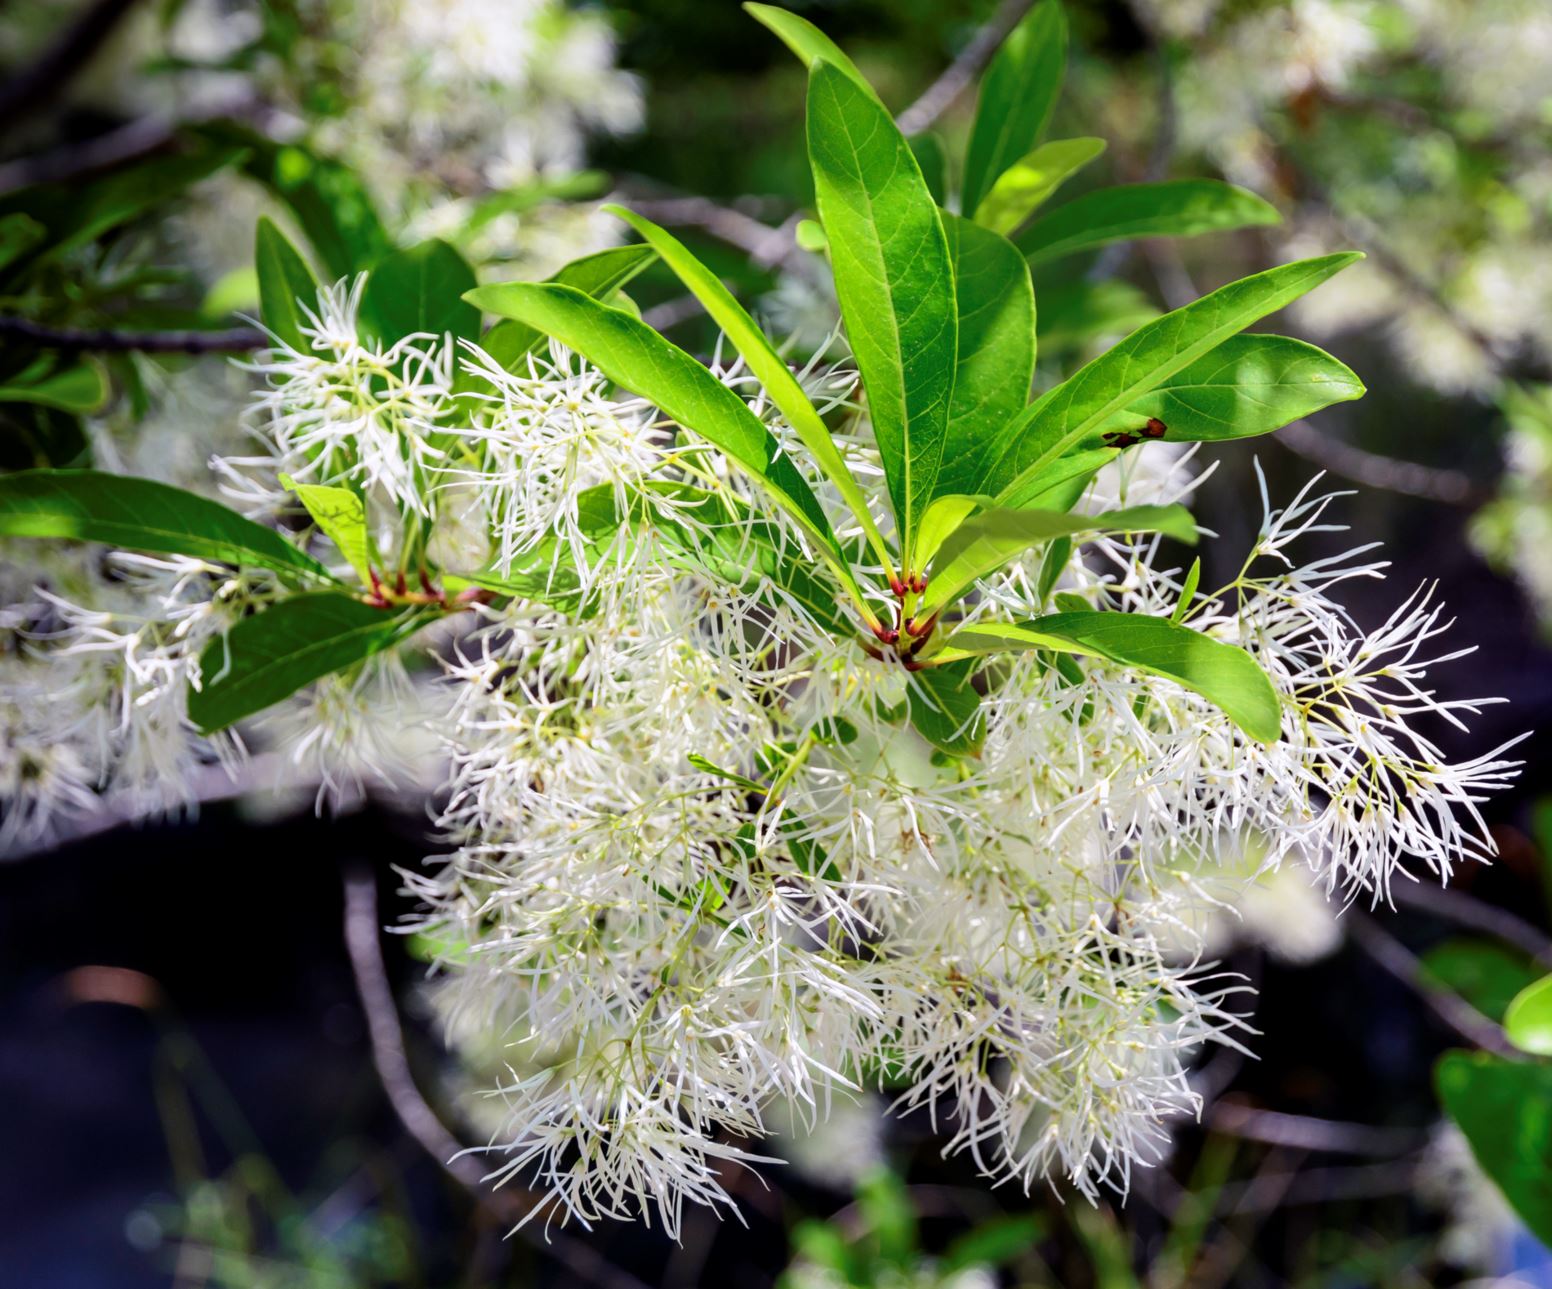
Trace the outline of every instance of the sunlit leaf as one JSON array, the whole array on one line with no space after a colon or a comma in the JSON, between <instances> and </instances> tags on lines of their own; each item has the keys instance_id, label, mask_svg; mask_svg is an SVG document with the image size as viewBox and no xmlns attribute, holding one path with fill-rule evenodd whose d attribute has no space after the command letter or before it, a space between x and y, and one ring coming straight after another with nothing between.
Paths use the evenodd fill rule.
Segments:
<instances>
[{"instance_id":1,"label":"sunlit leaf","mask_svg":"<svg viewBox=\"0 0 1552 1289\"><path fill-rule=\"evenodd\" d=\"M1004 234L1012 233L1072 175L1102 154L1107 146L1103 139L1085 137L1050 141L1029 152L1000 176L974 212L976 222L993 231Z\"/></svg>"},{"instance_id":2,"label":"sunlit leaf","mask_svg":"<svg viewBox=\"0 0 1552 1289\"><path fill-rule=\"evenodd\" d=\"M1278 223L1281 218L1275 208L1249 191L1221 181L1200 179L1118 186L1092 191L1045 213L1015 238L1015 244L1034 263L1126 240L1145 237L1184 237Z\"/></svg>"},{"instance_id":3,"label":"sunlit leaf","mask_svg":"<svg viewBox=\"0 0 1552 1289\"><path fill-rule=\"evenodd\" d=\"M1060 0L1043 0L1019 24L997 52L982 82L966 157L961 210L974 213L1000 176L1035 147L1057 101L1065 69L1067 34L1065 15Z\"/></svg>"},{"instance_id":4,"label":"sunlit leaf","mask_svg":"<svg viewBox=\"0 0 1552 1289\"><path fill-rule=\"evenodd\" d=\"M66 538L100 542L127 549L179 554L222 563L270 568L280 573L332 580L326 568L278 534L209 499L151 480L88 470L29 470L0 477L0 532L8 536Z\"/></svg>"},{"instance_id":5,"label":"sunlit leaf","mask_svg":"<svg viewBox=\"0 0 1552 1289\"><path fill-rule=\"evenodd\" d=\"M1246 651L1163 618L1140 614L1094 611L1066 611L1014 624L979 622L956 629L937 656L944 661L984 654L1041 649L1104 659L1167 678L1213 702L1251 737L1263 742L1274 742L1280 734L1281 704L1269 678Z\"/></svg>"},{"instance_id":6,"label":"sunlit leaf","mask_svg":"<svg viewBox=\"0 0 1552 1289\"><path fill-rule=\"evenodd\" d=\"M819 212L829 238L837 292L848 337L865 385L870 415L905 551L910 552L915 523L933 494L943 452L953 386L956 339L954 285L947 244L939 214L908 146L886 111L847 76L828 64L818 62L811 71L808 104L808 140Z\"/></svg>"}]
</instances>

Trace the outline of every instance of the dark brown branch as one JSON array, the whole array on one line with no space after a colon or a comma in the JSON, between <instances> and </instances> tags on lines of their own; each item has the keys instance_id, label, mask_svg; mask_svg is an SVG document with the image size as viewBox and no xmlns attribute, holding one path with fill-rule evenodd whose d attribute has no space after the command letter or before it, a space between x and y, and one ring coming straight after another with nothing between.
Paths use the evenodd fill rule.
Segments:
<instances>
[{"instance_id":1,"label":"dark brown branch","mask_svg":"<svg viewBox=\"0 0 1552 1289\"><path fill-rule=\"evenodd\" d=\"M1033 0L1005 0L997 12L926 91L896 118L902 134L914 135L931 127L987 66L999 47L1033 5Z\"/></svg>"},{"instance_id":2,"label":"dark brown branch","mask_svg":"<svg viewBox=\"0 0 1552 1289\"><path fill-rule=\"evenodd\" d=\"M373 1061L391 1108L407 1132L480 1207L502 1222L521 1223L544 1199L511 1187L497 1191L488 1186L484 1169L437 1116L421 1094L409 1064L404 1037L381 949L376 879L370 869L347 869L344 880L344 939L367 1026ZM547 1236L524 1226L517 1233L563 1262L580 1281L621 1289L649 1289L643 1282L606 1260L583 1241L556 1232Z\"/></svg>"},{"instance_id":3,"label":"dark brown branch","mask_svg":"<svg viewBox=\"0 0 1552 1289\"><path fill-rule=\"evenodd\" d=\"M1438 886L1426 881L1414 882L1398 882L1392 886L1392 896L1395 902L1429 915L1490 934L1520 949L1545 967L1552 968L1552 938L1537 927L1508 911L1475 898L1456 888Z\"/></svg>"},{"instance_id":4,"label":"dark brown branch","mask_svg":"<svg viewBox=\"0 0 1552 1289\"><path fill-rule=\"evenodd\" d=\"M48 326L17 317L0 317L0 339L24 340L39 346L67 351L171 353L195 354L252 351L267 344L266 334L258 328L243 327L218 330L129 331Z\"/></svg>"},{"instance_id":5,"label":"dark brown branch","mask_svg":"<svg viewBox=\"0 0 1552 1289\"><path fill-rule=\"evenodd\" d=\"M49 105L82 67L94 55L133 6L136 0L95 0L30 67L0 87L0 122L11 125Z\"/></svg>"},{"instance_id":6,"label":"dark brown branch","mask_svg":"<svg viewBox=\"0 0 1552 1289\"><path fill-rule=\"evenodd\" d=\"M1390 1129L1255 1108L1236 1101L1219 1101L1207 1115L1206 1126L1212 1131L1247 1140L1306 1151L1385 1157L1392 1157L1415 1151L1426 1143L1426 1133L1410 1129Z\"/></svg>"}]
</instances>

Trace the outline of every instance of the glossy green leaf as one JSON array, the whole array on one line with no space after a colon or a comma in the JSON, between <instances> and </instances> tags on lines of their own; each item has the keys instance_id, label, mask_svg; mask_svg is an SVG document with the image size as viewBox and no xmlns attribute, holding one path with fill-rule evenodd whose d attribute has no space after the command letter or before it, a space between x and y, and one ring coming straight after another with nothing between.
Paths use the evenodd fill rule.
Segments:
<instances>
[{"instance_id":1,"label":"glossy green leaf","mask_svg":"<svg viewBox=\"0 0 1552 1289\"><path fill-rule=\"evenodd\" d=\"M1119 448L1100 448L1070 452L1053 460L1031 475L1025 482L999 499L1001 506L1012 509L1035 508L1065 512L1078 503L1099 470L1119 456Z\"/></svg>"},{"instance_id":2,"label":"glossy green leaf","mask_svg":"<svg viewBox=\"0 0 1552 1289\"><path fill-rule=\"evenodd\" d=\"M1004 503L1045 466L1082 442L1102 424L1255 321L1291 303L1361 257L1356 253L1340 253L1283 265L1227 285L1140 328L1035 402L998 438L983 491L996 492Z\"/></svg>"},{"instance_id":3,"label":"glossy green leaf","mask_svg":"<svg viewBox=\"0 0 1552 1289\"><path fill-rule=\"evenodd\" d=\"M1164 423L1169 441L1215 441L1244 438L1269 433L1334 403L1359 399L1367 391L1351 369L1313 345L1277 335L1249 334L1230 338L1093 430L1088 446L1106 443L1104 435L1134 433L1152 417Z\"/></svg>"},{"instance_id":4,"label":"glossy green leaf","mask_svg":"<svg viewBox=\"0 0 1552 1289\"><path fill-rule=\"evenodd\" d=\"M373 544L368 531L365 506L361 496L347 488L300 483L283 473L278 477L283 486L297 495L317 526L334 544L365 585L372 583Z\"/></svg>"},{"instance_id":5,"label":"glossy green leaf","mask_svg":"<svg viewBox=\"0 0 1552 1289\"><path fill-rule=\"evenodd\" d=\"M1504 1015L1504 1029L1509 1040L1522 1050L1540 1056L1552 1056L1552 975L1548 975L1522 989L1511 1002Z\"/></svg>"},{"instance_id":6,"label":"glossy green leaf","mask_svg":"<svg viewBox=\"0 0 1552 1289\"><path fill-rule=\"evenodd\" d=\"M1000 176L1035 147L1055 105L1065 72L1067 24L1060 0L1043 0L1017 26L996 54L981 84L977 108L966 157L961 210L974 213Z\"/></svg>"},{"instance_id":7,"label":"glossy green leaf","mask_svg":"<svg viewBox=\"0 0 1552 1289\"><path fill-rule=\"evenodd\" d=\"M813 220L804 219L799 221L794 230L795 241L800 249L815 254L828 254L828 239L821 224Z\"/></svg>"},{"instance_id":8,"label":"glossy green leaf","mask_svg":"<svg viewBox=\"0 0 1552 1289\"><path fill-rule=\"evenodd\" d=\"M1032 546L1058 537L1101 532L1157 532L1194 545L1198 531L1189 511L1178 505L1142 505L1089 516L1039 509L986 509L969 517L946 538L932 567L929 585L918 611L918 616L928 616L952 603L979 579L997 571Z\"/></svg>"},{"instance_id":9,"label":"glossy green leaf","mask_svg":"<svg viewBox=\"0 0 1552 1289\"><path fill-rule=\"evenodd\" d=\"M907 714L912 727L937 748L951 755L977 755L985 739L985 717L981 709L981 695L973 688L974 661L966 661L911 673L907 691Z\"/></svg>"},{"instance_id":10,"label":"glossy green leaf","mask_svg":"<svg viewBox=\"0 0 1552 1289\"><path fill-rule=\"evenodd\" d=\"M743 9L780 38L807 68L817 60L836 66L877 101L877 95L855 64L834 42L812 23L796 14L772 5L745 2Z\"/></svg>"},{"instance_id":11,"label":"glossy green leaf","mask_svg":"<svg viewBox=\"0 0 1552 1289\"><path fill-rule=\"evenodd\" d=\"M929 568L933 559L945 541L977 507L991 504L991 498L981 495L948 494L934 499L924 512L918 528L916 555L923 569Z\"/></svg>"},{"instance_id":12,"label":"glossy green leaf","mask_svg":"<svg viewBox=\"0 0 1552 1289\"><path fill-rule=\"evenodd\" d=\"M279 535L218 503L174 487L150 480L88 470L31 470L0 477L0 533L8 536L66 538L99 542L127 549L179 554L216 562L268 568L284 574L334 580L322 565Z\"/></svg>"},{"instance_id":13,"label":"glossy green leaf","mask_svg":"<svg viewBox=\"0 0 1552 1289\"><path fill-rule=\"evenodd\" d=\"M87 359L79 359L59 367L55 356L45 355L0 383L0 403L30 403L66 412L83 415L99 410L106 402L109 391L106 378L100 366Z\"/></svg>"},{"instance_id":14,"label":"glossy green leaf","mask_svg":"<svg viewBox=\"0 0 1552 1289\"><path fill-rule=\"evenodd\" d=\"M820 468L842 496L883 560L886 549L869 512L867 501L821 417L788 366L752 318L715 275L672 235L644 218L620 206L604 206L605 210L625 220L645 239L707 311L744 360Z\"/></svg>"},{"instance_id":15,"label":"glossy green leaf","mask_svg":"<svg viewBox=\"0 0 1552 1289\"><path fill-rule=\"evenodd\" d=\"M819 212L829 238L836 287L847 334L860 371L904 550L909 553L916 521L933 495L942 458L953 386L957 328L952 268L942 223L909 147L882 106L835 67L819 62L811 69L808 102L808 141Z\"/></svg>"},{"instance_id":16,"label":"glossy green leaf","mask_svg":"<svg viewBox=\"0 0 1552 1289\"><path fill-rule=\"evenodd\" d=\"M402 641L428 619L424 612L382 610L335 591L295 595L241 621L206 647L200 661L201 687L188 692L188 716L204 734L218 731L274 705L313 681L352 666Z\"/></svg>"},{"instance_id":17,"label":"glossy green leaf","mask_svg":"<svg viewBox=\"0 0 1552 1289\"><path fill-rule=\"evenodd\" d=\"M1526 1226L1544 1244L1552 1246L1552 1064L1512 1062L1486 1053L1452 1051L1441 1057L1435 1068L1435 1085L1444 1108L1466 1136L1477 1162L1499 1188Z\"/></svg>"},{"instance_id":18,"label":"glossy green leaf","mask_svg":"<svg viewBox=\"0 0 1552 1289\"><path fill-rule=\"evenodd\" d=\"M1250 191L1216 180L1196 179L1118 186L1091 191L1042 215L1014 240L1032 264L1121 241L1145 237L1184 237L1278 223L1281 218L1276 209Z\"/></svg>"},{"instance_id":19,"label":"glossy green leaf","mask_svg":"<svg viewBox=\"0 0 1552 1289\"><path fill-rule=\"evenodd\" d=\"M305 310L317 308L318 284L302 257L268 217L260 217L257 227L255 257L261 312L264 326L282 342L298 352L310 352L310 343L301 333L306 320Z\"/></svg>"},{"instance_id":20,"label":"glossy green leaf","mask_svg":"<svg viewBox=\"0 0 1552 1289\"><path fill-rule=\"evenodd\" d=\"M954 274L957 326L954 383L941 463L930 496L979 493L991 443L1027 406L1036 361L1035 300L1026 265L1007 239L944 211L942 219ZM919 539L914 554L918 572L930 556L921 550Z\"/></svg>"},{"instance_id":21,"label":"glossy green leaf","mask_svg":"<svg viewBox=\"0 0 1552 1289\"><path fill-rule=\"evenodd\" d=\"M658 257L651 247L642 244L611 248L573 260L546 280L552 283L570 286L603 303L609 303L612 297ZM536 329L506 318L493 326L481 340L481 347L507 371L524 370L527 357L541 349L545 336Z\"/></svg>"},{"instance_id":22,"label":"glossy green leaf","mask_svg":"<svg viewBox=\"0 0 1552 1289\"><path fill-rule=\"evenodd\" d=\"M1060 612L1013 625L985 622L960 627L936 656L944 662L979 654L1040 649L1098 658L1167 678L1213 702L1249 736L1263 742L1274 742L1280 734L1281 704L1269 679L1248 652L1161 617L1089 610Z\"/></svg>"},{"instance_id":23,"label":"glossy green leaf","mask_svg":"<svg viewBox=\"0 0 1552 1289\"><path fill-rule=\"evenodd\" d=\"M688 354L630 315L599 303L574 288L549 284L514 283L476 288L466 298L482 309L535 327L582 354L617 384L653 402L675 421L714 444L757 479L814 536L822 553L851 588L856 584L848 566L840 559L829 523L807 483L769 431L743 400Z\"/></svg>"},{"instance_id":24,"label":"glossy green leaf","mask_svg":"<svg viewBox=\"0 0 1552 1289\"><path fill-rule=\"evenodd\" d=\"M431 239L387 256L371 270L361 301L360 318L363 331L388 346L411 334L426 333L439 337L449 333L455 337L477 340L480 334L480 312L463 297L477 285L474 272L454 247L438 239Z\"/></svg>"},{"instance_id":25,"label":"glossy green leaf","mask_svg":"<svg viewBox=\"0 0 1552 1289\"><path fill-rule=\"evenodd\" d=\"M921 171L929 192L935 203L942 207L947 201L948 164L946 150L940 137L932 133L912 135L907 141Z\"/></svg>"},{"instance_id":26,"label":"glossy green leaf","mask_svg":"<svg viewBox=\"0 0 1552 1289\"><path fill-rule=\"evenodd\" d=\"M1050 141L1032 150L1006 170L995 182L974 213L975 222L995 232L1009 235L1026 221L1069 177L1101 155L1107 146L1104 139L1082 137Z\"/></svg>"}]
</instances>

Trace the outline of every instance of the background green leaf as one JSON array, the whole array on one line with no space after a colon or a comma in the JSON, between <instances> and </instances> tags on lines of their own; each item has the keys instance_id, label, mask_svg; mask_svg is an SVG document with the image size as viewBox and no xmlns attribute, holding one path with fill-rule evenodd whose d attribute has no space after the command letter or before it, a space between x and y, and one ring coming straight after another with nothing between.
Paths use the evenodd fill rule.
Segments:
<instances>
[{"instance_id":1,"label":"background green leaf","mask_svg":"<svg viewBox=\"0 0 1552 1289\"><path fill-rule=\"evenodd\" d=\"M1510 1003L1505 1013L1503 1022L1506 1035L1521 1050L1540 1056L1552 1056L1552 975L1548 975L1522 989Z\"/></svg>"},{"instance_id":2,"label":"background green leaf","mask_svg":"<svg viewBox=\"0 0 1552 1289\"><path fill-rule=\"evenodd\" d=\"M462 297L476 285L475 273L452 245L438 239L431 239L387 256L371 270L360 304L361 330L387 346L414 333L429 333L438 337L448 334L475 341L480 335L480 312Z\"/></svg>"},{"instance_id":3,"label":"background green leaf","mask_svg":"<svg viewBox=\"0 0 1552 1289\"><path fill-rule=\"evenodd\" d=\"M1485 1053L1453 1051L1441 1057L1435 1068L1435 1085L1445 1110L1464 1133L1480 1166L1490 1176L1531 1232L1544 1243L1552 1246L1552 1065L1515 1062Z\"/></svg>"},{"instance_id":4,"label":"background green leaf","mask_svg":"<svg viewBox=\"0 0 1552 1289\"><path fill-rule=\"evenodd\" d=\"M85 414L99 410L106 403L109 392L106 378L100 366L86 358L60 364L54 356L46 355L29 364L26 368L0 382L0 402L32 403L70 413Z\"/></svg>"}]
</instances>

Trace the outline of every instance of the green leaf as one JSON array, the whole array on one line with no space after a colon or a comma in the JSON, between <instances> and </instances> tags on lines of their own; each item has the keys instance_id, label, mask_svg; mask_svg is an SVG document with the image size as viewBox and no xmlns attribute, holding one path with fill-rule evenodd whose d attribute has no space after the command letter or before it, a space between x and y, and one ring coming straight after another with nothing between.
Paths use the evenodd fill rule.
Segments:
<instances>
[{"instance_id":1,"label":"green leaf","mask_svg":"<svg viewBox=\"0 0 1552 1289\"><path fill-rule=\"evenodd\" d=\"M946 204L948 163L945 147L940 137L933 133L922 133L910 137L907 141L921 171L929 192L937 205L941 207Z\"/></svg>"},{"instance_id":2,"label":"green leaf","mask_svg":"<svg viewBox=\"0 0 1552 1289\"><path fill-rule=\"evenodd\" d=\"M1041 1213L1003 1215L982 1223L953 1241L945 1252L939 1267L945 1273L961 1272L976 1267L996 1267L1015 1260L1043 1239L1047 1231L1047 1222Z\"/></svg>"},{"instance_id":3,"label":"green leaf","mask_svg":"<svg viewBox=\"0 0 1552 1289\"><path fill-rule=\"evenodd\" d=\"M957 756L978 754L985 739L985 718L980 709L981 697L971 684L976 665L972 660L910 673L907 691L907 712L910 723L923 737L943 752Z\"/></svg>"},{"instance_id":4,"label":"green leaf","mask_svg":"<svg viewBox=\"0 0 1552 1289\"><path fill-rule=\"evenodd\" d=\"M931 579L916 615L929 616L953 602L979 579L997 570L1035 544L1084 532L1157 532L1194 545L1198 532L1189 511L1178 505L1142 505L1089 516L1039 509L986 509L967 518L947 537L931 570Z\"/></svg>"},{"instance_id":5,"label":"green leaf","mask_svg":"<svg viewBox=\"0 0 1552 1289\"><path fill-rule=\"evenodd\" d=\"M426 621L424 611L395 612L373 607L349 596L332 591L293 596L235 624L224 636L211 642L200 657L201 688L188 691L188 715L202 733L213 733L274 705L313 681L356 664L400 642Z\"/></svg>"},{"instance_id":6,"label":"green leaf","mask_svg":"<svg viewBox=\"0 0 1552 1289\"><path fill-rule=\"evenodd\" d=\"M96 363L84 358L60 367L54 355L46 355L35 360L24 369L0 383L0 403L31 403L74 414L87 414L99 410L106 402L109 391L104 373Z\"/></svg>"},{"instance_id":7,"label":"green leaf","mask_svg":"<svg viewBox=\"0 0 1552 1289\"><path fill-rule=\"evenodd\" d=\"M257 228L255 258L262 318L266 328L285 344L300 353L310 352L310 342L302 335L302 327L307 318L303 308L317 308L318 284L306 263L284 235L267 217L260 217Z\"/></svg>"},{"instance_id":8,"label":"green leaf","mask_svg":"<svg viewBox=\"0 0 1552 1289\"><path fill-rule=\"evenodd\" d=\"M804 219L799 221L794 230L795 241L799 248L814 254L826 254L828 250L828 240L822 226L815 220Z\"/></svg>"},{"instance_id":9,"label":"green leaf","mask_svg":"<svg viewBox=\"0 0 1552 1289\"><path fill-rule=\"evenodd\" d=\"M886 1166L878 1166L869 1170L859 1181L856 1188L856 1202L883 1259L898 1266L906 1266L917 1258L918 1243L916 1216L910 1195L901 1179Z\"/></svg>"},{"instance_id":10,"label":"green leaf","mask_svg":"<svg viewBox=\"0 0 1552 1289\"><path fill-rule=\"evenodd\" d=\"M1029 406L994 443L984 491L996 492L1004 502L1047 465L1084 440L1103 423L1255 321L1287 305L1361 257L1358 253L1340 253L1283 265L1227 285L1140 328Z\"/></svg>"},{"instance_id":11,"label":"green leaf","mask_svg":"<svg viewBox=\"0 0 1552 1289\"><path fill-rule=\"evenodd\" d=\"M1214 703L1251 737L1263 742L1274 742L1280 734L1281 708L1278 696L1266 674L1246 651L1160 617L1128 613L1074 610L1040 617L1018 624L978 623L957 629L936 656L945 661L986 653L1043 649L1103 659L1170 679Z\"/></svg>"},{"instance_id":12,"label":"green leaf","mask_svg":"<svg viewBox=\"0 0 1552 1289\"><path fill-rule=\"evenodd\" d=\"M569 262L547 280L552 283L570 286L603 303L608 303L615 294L658 257L651 247L642 244L610 248ZM524 368L526 357L542 348L545 338L542 332L510 319L497 322L482 338L481 345L505 370L515 372Z\"/></svg>"},{"instance_id":13,"label":"green leaf","mask_svg":"<svg viewBox=\"0 0 1552 1289\"><path fill-rule=\"evenodd\" d=\"M995 232L1009 235L1021 225L1072 175L1102 154L1107 146L1103 139L1083 137L1047 142L1028 153L1000 176L974 212L975 222Z\"/></svg>"},{"instance_id":14,"label":"green leaf","mask_svg":"<svg viewBox=\"0 0 1552 1289\"><path fill-rule=\"evenodd\" d=\"M0 217L0 271L45 240L47 236L47 230L43 224L24 212L18 211Z\"/></svg>"},{"instance_id":15,"label":"green leaf","mask_svg":"<svg viewBox=\"0 0 1552 1289\"><path fill-rule=\"evenodd\" d=\"M181 554L215 562L270 568L283 574L333 580L325 567L277 533L203 497L150 480L88 470L30 470L0 477L0 535L32 537L66 538L100 542L127 549Z\"/></svg>"},{"instance_id":16,"label":"green leaf","mask_svg":"<svg viewBox=\"0 0 1552 1289\"><path fill-rule=\"evenodd\" d=\"M1337 402L1359 399L1367 391L1351 369L1311 344L1271 334L1248 334L1230 338L1094 429L1092 447L1106 442L1104 435L1134 433L1151 418L1163 421L1170 441L1216 441L1264 435Z\"/></svg>"},{"instance_id":17,"label":"green leaf","mask_svg":"<svg viewBox=\"0 0 1552 1289\"><path fill-rule=\"evenodd\" d=\"M1552 1246L1552 1065L1514 1062L1488 1054L1453 1051L1441 1057L1435 1068L1435 1084L1443 1107L1464 1133L1480 1166L1489 1175L1529 1229L1544 1244Z\"/></svg>"},{"instance_id":18,"label":"green leaf","mask_svg":"<svg viewBox=\"0 0 1552 1289\"><path fill-rule=\"evenodd\" d=\"M929 568L934 557L947 539L977 507L990 504L991 499L983 495L948 494L934 499L924 512L918 528L917 541L917 557L924 569Z\"/></svg>"},{"instance_id":19,"label":"green leaf","mask_svg":"<svg viewBox=\"0 0 1552 1289\"><path fill-rule=\"evenodd\" d=\"M365 506L361 496L347 488L300 483L283 473L278 476L283 486L297 495L320 530L328 537L355 571L363 584L371 585L373 545L368 531Z\"/></svg>"},{"instance_id":20,"label":"green leaf","mask_svg":"<svg viewBox=\"0 0 1552 1289\"><path fill-rule=\"evenodd\" d=\"M1183 583L1179 598L1170 619L1178 624L1184 620L1198 589L1201 573L1201 560L1198 556L1193 562Z\"/></svg>"},{"instance_id":21,"label":"green leaf","mask_svg":"<svg viewBox=\"0 0 1552 1289\"><path fill-rule=\"evenodd\" d=\"M330 280L365 271L394 250L394 245L363 182L345 164L315 154L298 143L279 144L256 131L228 122L219 122L202 128L204 135L240 144L246 151L245 170L289 207Z\"/></svg>"},{"instance_id":22,"label":"green leaf","mask_svg":"<svg viewBox=\"0 0 1552 1289\"><path fill-rule=\"evenodd\" d=\"M1540 1056L1552 1056L1552 975L1548 975L1522 989L1511 1002L1504 1016L1504 1029L1509 1040L1522 1050Z\"/></svg>"},{"instance_id":23,"label":"green leaf","mask_svg":"<svg viewBox=\"0 0 1552 1289\"><path fill-rule=\"evenodd\" d=\"M829 238L837 293L849 340L865 386L868 405L908 563L917 520L932 496L941 461L953 388L957 328L952 268L942 223L911 151L884 108L835 67L819 62L811 69L808 102L808 142L820 217Z\"/></svg>"},{"instance_id":24,"label":"green leaf","mask_svg":"<svg viewBox=\"0 0 1552 1289\"><path fill-rule=\"evenodd\" d=\"M603 209L628 222L669 266L727 336L815 460L856 517L882 561L887 562L886 548L868 509L867 500L835 444L830 431L786 363L754 321L711 270L705 267L680 241L650 221L622 207L607 204Z\"/></svg>"},{"instance_id":25,"label":"green leaf","mask_svg":"<svg viewBox=\"0 0 1552 1289\"><path fill-rule=\"evenodd\" d=\"M766 785L719 766L700 754L691 753L687 758L690 765L698 771L719 777L743 789L764 795L769 791Z\"/></svg>"},{"instance_id":26,"label":"green leaf","mask_svg":"<svg viewBox=\"0 0 1552 1289\"><path fill-rule=\"evenodd\" d=\"M877 95L851 59L827 36L808 20L778 7L759 3L744 3L743 9L780 38L807 68L817 60L836 66L877 101Z\"/></svg>"},{"instance_id":27,"label":"green leaf","mask_svg":"<svg viewBox=\"0 0 1552 1289\"><path fill-rule=\"evenodd\" d=\"M1065 69L1067 28L1064 12L1059 0L1044 0L1023 19L999 49L982 82L966 158L961 210L974 213L1001 175L1033 149L1047 123L1059 94Z\"/></svg>"},{"instance_id":28,"label":"green leaf","mask_svg":"<svg viewBox=\"0 0 1552 1289\"><path fill-rule=\"evenodd\" d=\"M176 152L152 156L85 182L50 184L19 189L0 198L0 219L20 213L46 230L42 238L27 233L31 244L17 253L16 262L37 263L56 260L172 199L196 183L237 162L244 155L239 148L194 142L182 143Z\"/></svg>"},{"instance_id":29,"label":"green leaf","mask_svg":"<svg viewBox=\"0 0 1552 1289\"><path fill-rule=\"evenodd\" d=\"M1046 353L1084 347L1102 337L1118 337L1126 335L1160 315L1160 310L1132 284L1113 279L1100 282L1076 282L1043 284L1039 292L1038 343Z\"/></svg>"},{"instance_id":30,"label":"green leaf","mask_svg":"<svg viewBox=\"0 0 1552 1289\"><path fill-rule=\"evenodd\" d=\"M477 284L473 271L453 247L440 239L431 239L386 257L372 269L361 300L360 317L363 331L388 346L411 334L426 333L439 337L446 334L472 340L480 338L480 312L463 298Z\"/></svg>"},{"instance_id":31,"label":"green leaf","mask_svg":"<svg viewBox=\"0 0 1552 1289\"><path fill-rule=\"evenodd\" d=\"M1421 958L1424 969L1433 980L1457 993L1480 1012L1496 1022L1501 1022L1510 1004L1520 991L1540 979L1543 973L1527 955L1496 940L1472 937L1453 937L1427 951Z\"/></svg>"},{"instance_id":32,"label":"green leaf","mask_svg":"<svg viewBox=\"0 0 1552 1289\"><path fill-rule=\"evenodd\" d=\"M1003 506L1011 509L1034 508L1059 511L1069 511L1081 498L1096 474L1119 455L1119 449L1108 447L1071 452L1053 460L1031 475L1027 481L1001 498Z\"/></svg>"},{"instance_id":33,"label":"green leaf","mask_svg":"<svg viewBox=\"0 0 1552 1289\"><path fill-rule=\"evenodd\" d=\"M1096 190L1083 195L1041 216L1014 240L1032 264L1124 240L1146 237L1184 237L1280 222L1281 217L1274 207L1247 190L1217 180L1197 179L1120 186Z\"/></svg>"},{"instance_id":34,"label":"green leaf","mask_svg":"<svg viewBox=\"0 0 1552 1289\"><path fill-rule=\"evenodd\" d=\"M957 326L954 382L941 464L930 494L934 498L947 494L980 493L990 445L998 435L1027 405L1035 367L1035 298L1026 266L1007 239L944 211L942 219L954 276ZM931 557L917 543L915 572Z\"/></svg>"}]
</instances>

